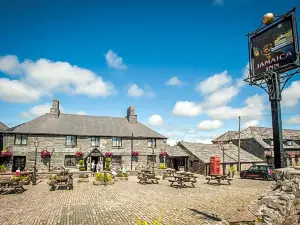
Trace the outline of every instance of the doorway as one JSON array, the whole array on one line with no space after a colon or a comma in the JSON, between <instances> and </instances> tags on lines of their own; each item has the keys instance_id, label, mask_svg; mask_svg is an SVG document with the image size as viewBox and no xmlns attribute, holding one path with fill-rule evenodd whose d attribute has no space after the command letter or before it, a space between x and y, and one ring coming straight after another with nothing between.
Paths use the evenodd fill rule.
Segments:
<instances>
[{"instance_id":1,"label":"doorway","mask_svg":"<svg viewBox=\"0 0 300 225\"><path fill-rule=\"evenodd\" d=\"M99 161L99 156L91 156L91 162L93 162L94 161L96 165Z\"/></svg>"},{"instance_id":2,"label":"doorway","mask_svg":"<svg viewBox=\"0 0 300 225\"><path fill-rule=\"evenodd\" d=\"M15 172L20 166L20 170L23 171L25 167L26 163L26 156L13 156L13 159L12 172Z\"/></svg>"},{"instance_id":3,"label":"doorway","mask_svg":"<svg viewBox=\"0 0 300 225\"><path fill-rule=\"evenodd\" d=\"M172 162L173 160L173 166L176 171L180 170L179 169L178 165L178 161L177 158L173 158Z\"/></svg>"}]
</instances>

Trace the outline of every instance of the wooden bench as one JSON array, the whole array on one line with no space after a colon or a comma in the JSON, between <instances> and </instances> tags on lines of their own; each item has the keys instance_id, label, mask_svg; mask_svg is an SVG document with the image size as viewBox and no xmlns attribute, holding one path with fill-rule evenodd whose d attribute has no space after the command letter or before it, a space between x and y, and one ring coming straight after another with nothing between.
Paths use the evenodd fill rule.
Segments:
<instances>
[{"instance_id":1,"label":"wooden bench","mask_svg":"<svg viewBox=\"0 0 300 225\"><path fill-rule=\"evenodd\" d=\"M210 182L210 181L215 180L219 183L217 184L221 184L222 179L224 181L226 181L230 186L231 184L230 182L234 179L232 178L218 177L205 177L206 181L207 179L207 184L211 183Z\"/></svg>"},{"instance_id":2,"label":"wooden bench","mask_svg":"<svg viewBox=\"0 0 300 225\"><path fill-rule=\"evenodd\" d=\"M72 174L69 174L67 178L67 176L57 176L59 177L55 180L52 180L49 182L48 183L50 187L50 191L52 191L56 190L60 187L65 187L69 190L72 190L73 188L73 181Z\"/></svg>"}]
</instances>

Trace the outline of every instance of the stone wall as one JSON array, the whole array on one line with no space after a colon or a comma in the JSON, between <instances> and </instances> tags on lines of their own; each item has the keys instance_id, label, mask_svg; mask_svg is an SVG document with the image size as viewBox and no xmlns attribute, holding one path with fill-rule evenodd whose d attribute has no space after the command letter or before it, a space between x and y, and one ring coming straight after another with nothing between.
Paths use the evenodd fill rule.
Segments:
<instances>
[{"instance_id":1,"label":"stone wall","mask_svg":"<svg viewBox=\"0 0 300 225\"><path fill-rule=\"evenodd\" d=\"M268 193L262 195L258 200L254 201L248 205L243 208L238 210L232 218L225 223L222 224L234 224L239 225L248 223L252 222L252 224L260 225L296 225L300 224L300 170L296 170L293 168L285 168L281 169L275 170L276 182Z\"/></svg>"},{"instance_id":2,"label":"stone wall","mask_svg":"<svg viewBox=\"0 0 300 225\"><path fill-rule=\"evenodd\" d=\"M33 138L38 138L39 142L37 158L37 167L39 171L48 170L49 166L49 163L45 163L41 160L40 151L46 149L51 152L53 152L51 159L51 167L58 165L64 165L65 155L74 155L76 151L82 151L86 157L90 152L96 148L103 154L106 152L112 152L114 156L122 156L122 165L131 170L131 138L122 138L122 147L112 147L112 137L100 137L100 147L91 147L91 137L77 137L77 146L65 146L66 138L67 137L58 135L28 135L27 145L14 145L14 141L15 135L10 134L4 137L4 145L11 147L14 156L26 156L26 167L33 168L35 157L35 148ZM133 144L133 150L138 151L140 155L137 162L133 161L133 168L147 165L147 156L152 155L152 149L148 147L147 138L139 139L134 139ZM153 149L156 156L156 162L159 164L158 156L160 152L165 150L167 146L163 139L156 139L156 148Z\"/></svg>"}]
</instances>

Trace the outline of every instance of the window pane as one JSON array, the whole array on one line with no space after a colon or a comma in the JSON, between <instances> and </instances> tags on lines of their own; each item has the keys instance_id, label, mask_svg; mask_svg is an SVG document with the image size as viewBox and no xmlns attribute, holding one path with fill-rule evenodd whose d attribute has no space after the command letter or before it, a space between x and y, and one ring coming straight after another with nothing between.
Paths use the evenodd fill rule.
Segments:
<instances>
[{"instance_id":1,"label":"window pane","mask_svg":"<svg viewBox=\"0 0 300 225\"><path fill-rule=\"evenodd\" d=\"M112 142L114 143L112 143L114 147L118 147L119 146L120 148L121 144L121 138L117 137L113 137Z\"/></svg>"},{"instance_id":2,"label":"window pane","mask_svg":"<svg viewBox=\"0 0 300 225\"><path fill-rule=\"evenodd\" d=\"M76 145L76 136L72 136L72 145Z\"/></svg>"},{"instance_id":3,"label":"window pane","mask_svg":"<svg viewBox=\"0 0 300 225\"><path fill-rule=\"evenodd\" d=\"M17 134L16 133L15 139L15 143L16 145L20 145L21 143L21 135Z\"/></svg>"},{"instance_id":4,"label":"window pane","mask_svg":"<svg viewBox=\"0 0 300 225\"><path fill-rule=\"evenodd\" d=\"M76 166L76 159L74 155L66 155L65 158L64 165L67 166Z\"/></svg>"},{"instance_id":5,"label":"window pane","mask_svg":"<svg viewBox=\"0 0 300 225\"><path fill-rule=\"evenodd\" d=\"M22 135L21 138L22 138L21 143L23 145L27 145L27 135Z\"/></svg>"},{"instance_id":6,"label":"window pane","mask_svg":"<svg viewBox=\"0 0 300 225\"><path fill-rule=\"evenodd\" d=\"M152 147L152 139L148 139L148 147Z\"/></svg>"}]
</instances>

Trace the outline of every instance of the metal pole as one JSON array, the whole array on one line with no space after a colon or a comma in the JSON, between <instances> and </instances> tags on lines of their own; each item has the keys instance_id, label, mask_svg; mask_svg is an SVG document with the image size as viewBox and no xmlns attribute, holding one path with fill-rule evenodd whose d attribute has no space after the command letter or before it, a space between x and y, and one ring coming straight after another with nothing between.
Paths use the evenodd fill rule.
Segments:
<instances>
[{"instance_id":1,"label":"metal pole","mask_svg":"<svg viewBox=\"0 0 300 225\"><path fill-rule=\"evenodd\" d=\"M241 167L240 160L240 149L241 141L240 137L241 129L241 118L239 115L238 120L239 118L239 124L238 139L238 166L237 170L240 172L241 170L240 165Z\"/></svg>"},{"instance_id":2,"label":"metal pole","mask_svg":"<svg viewBox=\"0 0 300 225\"><path fill-rule=\"evenodd\" d=\"M132 157L133 149L133 134L132 132L131 145L131 171L132 169L132 165L133 155Z\"/></svg>"},{"instance_id":3,"label":"metal pole","mask_svg":"<svg viewBox=\"0 0 300 225\"><path fill-rule=\"evenodd\" d=\"M284 154L283 145L282 129L281 108L280 102L281 100L280 82L279 78L280 79L277 73L273 72L268 82L269 92L269 99L271 103L272 122L273 134L273 140L274 158L275 168L284 168L285 166Z\"/></svg>"},{"instance_id":4,"label":"metal pole","mask_svg":"<svg viewBox=\"0 0 300 225\"><path fill-rule=\"evenodd\" d=\"M153 163L152 161L153 165L152 172L154 176L154 144L152 144L152 157L153 155L152 159Z\"/></svg>"},{"instance_id":5,"label":"metal pole","mask_svg":"<svg viewBox=\"0 0 300 225\"><path fill-rule=\"evenodd\" d=\"M35 161L33 174L32 185L37 185L36 180L37 180L36 177L36 171L37 157L37 146L35 149Z\"/></svg>"}]
</instances>

